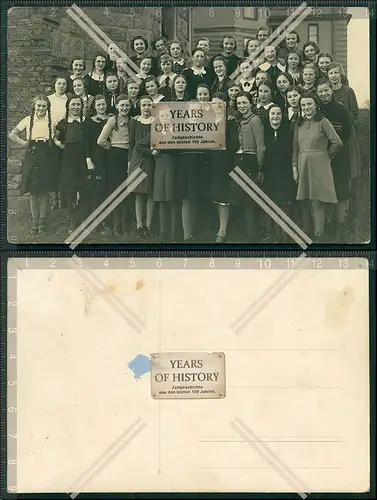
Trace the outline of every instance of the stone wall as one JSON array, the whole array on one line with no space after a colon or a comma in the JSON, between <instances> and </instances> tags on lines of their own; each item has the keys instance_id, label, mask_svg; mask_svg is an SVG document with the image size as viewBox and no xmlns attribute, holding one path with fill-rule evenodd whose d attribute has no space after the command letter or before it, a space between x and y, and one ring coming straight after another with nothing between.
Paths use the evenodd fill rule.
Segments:
<instances>
[{"instance_id":1,"label":"stone wall","mask_svg":"<svg viewBox=\"0 0 377 500\"><path fill-rule=\"evenodd\" d=\"M8 17L8 63L7 67L8 77L7 99L8 105L8 132L22 119L31 112L31 102L37 93L51 93L53 80L56 75L67 72L69 63L73 56L82 55L85 59L89 70L95 52L102 50L91 38L67 13L65 8L47 7L11 8ZM110 7L108 8L83 8L85 14L113 40L126 53L132 55L129 49L129 42L138 33L150 41L161 33L162 14L155 8L124 8ZM8 140L8 186L12 190L12 181L20 170L23 150Z\"/></svg>"}]
</instances>

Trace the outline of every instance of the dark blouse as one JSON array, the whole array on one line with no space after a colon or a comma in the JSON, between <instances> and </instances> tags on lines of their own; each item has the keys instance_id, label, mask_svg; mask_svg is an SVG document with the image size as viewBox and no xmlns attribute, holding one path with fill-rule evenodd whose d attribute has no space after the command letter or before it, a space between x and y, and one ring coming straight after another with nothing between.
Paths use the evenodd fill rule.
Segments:
<instances>
[{"instance_id":1,"label":"dark blouse","mask_svg":"<svg viewBox=\"0 0 377 500\"><path fill-rule=\"evenodd\" d=\"M336 101L341 103L346 109L350 114L352 121L356 121L358 119L358 115L359 111L358 104L354 90L351 87L343 86L341 88L333 91L333 95Z\"/></svg>"},{"instance_id":2,"label":"dark blouse","mask_svg":"<svg viewBox=\"0 0 377 500\"><path fill-rule=\"evenodd\" d=\"M225 94L227 97L227 86L231 79L227 76L225 76L221 82L219 80L217 76L216 77L213 82L211 87L211 91L212 95L216 92L221 92Z\"/></svg>"},{"instance_id":3,"label":"dark blouse","mask_svg":"<svg viewBox=\"0 0 377 500\"><path fill-rule=\"evenodd\" d=\"M211 87L211 77L208 71L203 75L195 75L192 68L186 69L181 73L186 77L187 81L187 88L189 99L196 99L197 87L201 84L205 84Z\"/></svg>"},{"instance_id":4,"label":"dark blouse","mask_svg":"<svg viewBox=\"0 0 377 500\"><path fill-rule=\"evenodd\" d=\"M87 76L86 81L86 86L88 94L92 96L95 96L99 94L104 94L105 88L105 82L104 80L100 81L96 80L91 77L91 75L85 75Z\"/></svg>"},{"instance_id":5,"label":"dark blouse","mask_svg":"<svg viewBox=\"0 0 377 500\"><path fill-rule=\"evenodd\" d=\"M111 92L106 89L104 93L106 99L107 105L107 113L110 114L115 114L116 110L116 100L120 93L118 88L115 92Z\"/></svg>"},{"instance_id":6,"label":"dark blouse","mask_svg":"<svg viewBox=\"0 0 377 500\"><path fill-rule=\"evenodd\" d=\"M346 108L340 103L334 100L327 104L321 103L320 108L325 117L328 119L341 139L344 144L350 137L351 135L351 122L350 115Z\"/></svg>"},{"instance_id":7,"label":"dark blouse","mask_svg":"<svg viewBox=\"0 0 377 500\"><path fill-rule=\"evenodd\" d=\"M96 172L99 174L103 172L105 167L104 162L106 151L101 147L97 144L97 140L104 126L107 121L107 118L102 120L95 120L92 118L85 120L83 129L84 135L84 143L85 157L90 158L95 166Z\"/></svg>"},{"instance_id":8,"label":"dark blouse","mask_svg":"<svg viewBox=\"0 0 377 500\"><path fill-rule=\"evenodd\" d=\"M69 122L66 119L60 120L55 129L60 132L58 140L63 144L72 144L83 143L84 136L83 134L84 122L80 122L76 120Z\"/></svg>"}]
</instances>

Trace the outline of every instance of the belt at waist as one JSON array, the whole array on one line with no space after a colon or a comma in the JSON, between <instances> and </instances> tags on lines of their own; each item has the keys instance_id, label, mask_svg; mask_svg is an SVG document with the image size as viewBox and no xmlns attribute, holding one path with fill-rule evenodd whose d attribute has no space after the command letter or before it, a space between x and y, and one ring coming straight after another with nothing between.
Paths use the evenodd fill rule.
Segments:
<instances>
[{"instance_id":1,"label":"belt at waist","mask_svg":"<svg viewBox=\"0 0 377 500\"><path fill-rule=\"evenodd\" d=\"M312 153L319 153L328 152L328 150L326 149L305 149L298 151L301 153L311 152Z\"/></svg>"}]
</instances>

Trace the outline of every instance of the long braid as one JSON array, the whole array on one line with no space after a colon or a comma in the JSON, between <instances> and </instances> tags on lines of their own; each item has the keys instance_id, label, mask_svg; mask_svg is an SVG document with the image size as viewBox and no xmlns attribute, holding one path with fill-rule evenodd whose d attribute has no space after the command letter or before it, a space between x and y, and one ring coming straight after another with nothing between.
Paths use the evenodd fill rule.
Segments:
<instances>
[{"instance_id":1,"label":"long braid","mask_svg":"<svg viewBox=\"0 0 377 500\"><path fill-rule=\"evenodd\" d=\"M119 111L118 107L116 107L115 118L115 123L114 128L117 132L118 131L119 125Z\"/></svg>"},{"instance_id":2,"label":"long braid","mask_svg":"<svg viewBox=\"0 0 377 500\"><path fill-rule=\"evenodd\" d=\"M52 140L53 136L52 131L52 127L51 110L51 106L48 106L48 119L49 137L49 146L52 147Z\"/></svg>"},{"instance_id":3,"label":"long braid","mask_svg":"<svg viewBox=\"0 0 377 500\"><path fill-rule=\"evenodd\" d=\"M35 102L33 105L32 112L30 117L29 134L29 148L31 143L32 137L32 132L34 123L35 107Z\"/></svg>"}]
</instances>

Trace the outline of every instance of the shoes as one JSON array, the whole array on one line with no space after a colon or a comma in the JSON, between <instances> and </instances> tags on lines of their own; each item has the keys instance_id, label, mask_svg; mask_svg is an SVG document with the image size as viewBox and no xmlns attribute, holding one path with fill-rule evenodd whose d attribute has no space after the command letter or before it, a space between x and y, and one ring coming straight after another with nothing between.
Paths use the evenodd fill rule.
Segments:
<instances>
[{"instance_id":1,"label":"shoes","mask_svg":"<svg viewBox=\"0 0 377 500\"><path fill-rule=\"evenodd\" d=\"M343 244L347 243L347 232L348 234L347 228L345 223L339 223L337 226L336 230L336 234L335 241L338 243L343 243Z\"/></svg>"},{"instance_id":2,"label":"shoes","mask_svg":"<svg viewBox=\"0 0 377 500\"><path fill-rule=\"evenodd\" d=\"M321 234L315 233L313 239L314 243L324 243L325 239L323 234Z\"/></svg>"},{"instance_id":3,"label":"shoes","mask_svg":"<svg viewBox=\"0 0 377 500\"><path fill-rule=\"evenodd\" d=\"M144 233L145 233L145 237L149 239L153 239L154 238L154 234L151 228L149 227L150 228L145 228Z\"/></svg>"},{"instance_id":4,"label":"shoes","mask_svg":"<svg viewBox=\"0 0 377 500\"><path fill-rule=\"evenodd\" d=\"M114 236L118 238L122 237L123 236L121 231L119 227L115 227L113 231Z\"/></svg>"},{"instance_id":5,"label":"shoes","mask_svg":"<svg viewBox=\"0 0 377 500\"><path fill-rule=\"evenodd\" d=\"M38 224L34 223L30 231L31 234L34 235L38 234L39 230Z\"/></svg>"},{"instance_id":6,"label":"shoes","mask_svg":"<svg viewBox=\"0 0 377 500\"><path fill-rule=\"evenodd\" d=\"M193 237L194 236L189 236L188 238L184 240L184 243L195 243L195 241Z\"/></svg>"},{"instance_id":7,"label":"shoes","mask_svg":"<svg viewBox=\"0 0 377 500\"><path fill-rule=\"evenodd\" d=\"M46 227L46 225L44 224L39 224L38 230L38 234L45 235L47 234Z\"/></svg>"},{"instance_id":8,"label":"shoes","mask_svg":"<svg viewBox=\"0 0 377 500\"><path fill-rule=\"evenodd\" d=\"M145 231L143 227L137 227L136 230L136 238L138 241L142 241L145 237Z\"/></svg>"},{"instance_id":9,"label":"shoes","mask_svg":"<svg viewBox=\"0 0 377 500\"><path fill-rule=\"evenodd\" d=\"M224 242L225 236L223 236L217 235L216 238L215 242L218 243L220 243Z\"/></svg>"}]
</instances>

